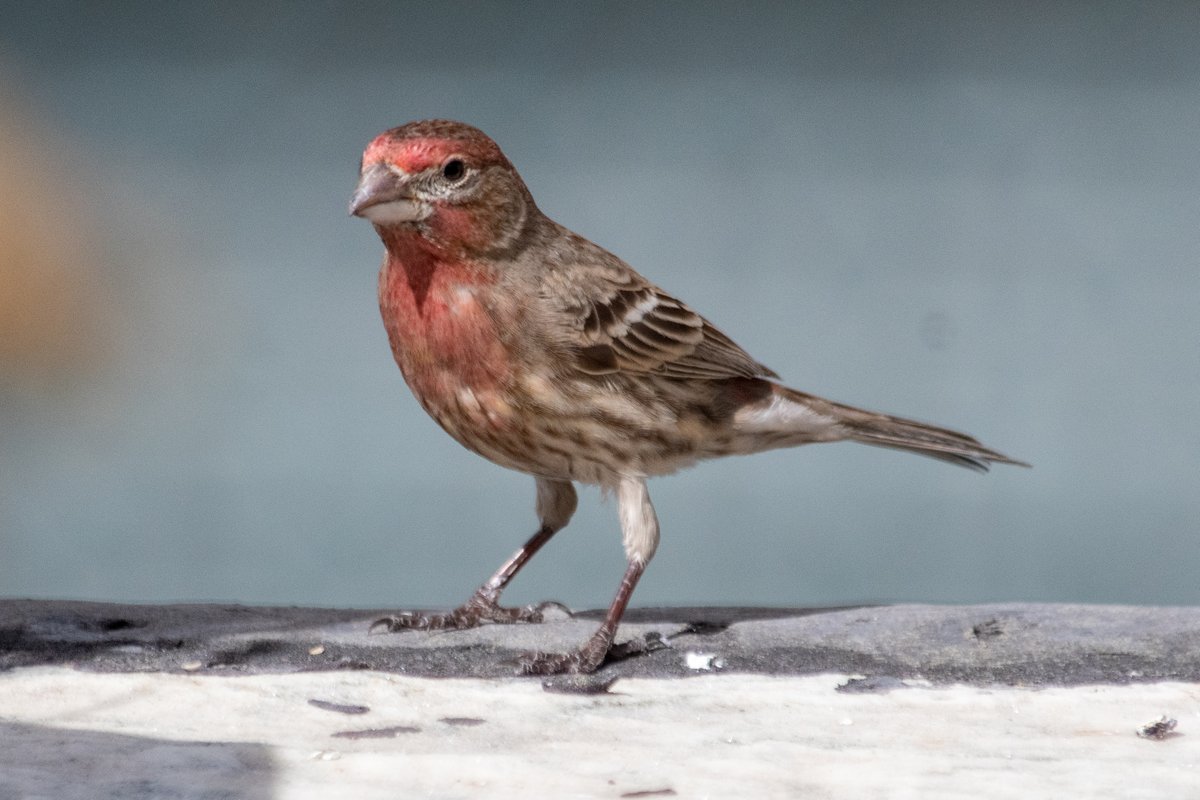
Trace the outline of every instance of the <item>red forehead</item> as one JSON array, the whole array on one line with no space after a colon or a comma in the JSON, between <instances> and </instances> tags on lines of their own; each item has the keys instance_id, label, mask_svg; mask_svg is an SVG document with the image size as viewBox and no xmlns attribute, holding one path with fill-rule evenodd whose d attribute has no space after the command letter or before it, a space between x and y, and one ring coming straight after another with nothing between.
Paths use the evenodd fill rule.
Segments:
<instances>
[{"instance_id":1,"label":"red forehead","mask_svg":"<svg viewBox=\"0 0 1200 800\"><path fill-rule=\"evenodd\" d=\"M397 137L394 132L389 131L377 137L368 145L363 157L364 164L385 161L410 173L419 172L428 168L439 166L451 156L465 157L479 164L498 161L503 159L498 147L488 138L468 139L418 136Z\"/></svg>"}]
</instances>

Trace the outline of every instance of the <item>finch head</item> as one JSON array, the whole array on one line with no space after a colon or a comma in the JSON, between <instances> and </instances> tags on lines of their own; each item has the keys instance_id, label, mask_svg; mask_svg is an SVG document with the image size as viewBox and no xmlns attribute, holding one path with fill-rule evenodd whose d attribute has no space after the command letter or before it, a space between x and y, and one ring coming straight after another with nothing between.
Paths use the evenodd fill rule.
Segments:
<instances>
[{"instance_id":1,"label":"finch head","mask_svg":"<svg viewBox=\"0 0 1200 800\"><path fill-rule=\"evenodd\" d=\"M519 236L537 209L521 178L493 140L473 126L446 120L427 120L407 124L384 132L370 143L363 154L359 183L350 201L349 214L369 219L385 239L390 235L415 235L438 247L476 253L503 249Z\"/></svg>"}]
</instances>

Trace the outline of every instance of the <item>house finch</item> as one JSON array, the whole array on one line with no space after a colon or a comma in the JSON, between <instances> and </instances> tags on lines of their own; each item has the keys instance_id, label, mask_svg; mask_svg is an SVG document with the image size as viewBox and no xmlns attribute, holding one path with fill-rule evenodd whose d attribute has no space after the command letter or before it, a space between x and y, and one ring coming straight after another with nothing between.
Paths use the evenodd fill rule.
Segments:
<instances>
[{"instance_id":1,"label":"house finch","mask_svg":"<svg viewBox=\"0 0 1200 800\"><path fill-rule=\"evenodd\" d=\"M645 482L708 458L821 442L848 440L907 450L983 471L990 462L1020 463L951 430L846 406L784 387L777 376L691 308L658 288L617 257L544 216L511 163L492 140L476 128L451 120L413 121L377 136L366 149L349 213L370 220L386 248L378 289L382 316L396 362L419 404L461 445L497 463L535 476L539 529L463 606L442 615L404 612L376 621L371 630L466 628L483 624L541 621L544 606L500 607L498 597L515 574L571 517L578 503L573 481L599 485L615 494L628 566L602 625L578 650L568 653L532 653L522 657L522 673L593 672L606 658L630 595L657 547L660 527Z\"/></svg>"}]
</instances>

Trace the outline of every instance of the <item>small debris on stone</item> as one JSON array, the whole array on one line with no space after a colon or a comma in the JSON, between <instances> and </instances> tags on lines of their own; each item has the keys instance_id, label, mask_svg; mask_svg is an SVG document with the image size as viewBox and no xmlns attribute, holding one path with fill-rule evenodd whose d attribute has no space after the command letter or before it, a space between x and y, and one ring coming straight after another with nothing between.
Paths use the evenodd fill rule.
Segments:
<instances>
[{"instance_id":1,"label":"small debris on stone","mask_svg":"<svg viewBox=\"0 0 1200 800\"><path fill-rule=\"evenodd\" d=\"M672 639L680 636L689 635L707 636L719 633L727 629L731 623L727 622L689 621L679 630L669 635L667 638Z\"/></svg>"},{"instance_id":2,"label":"small debris on stone","mask_svg":"<svg viewBox=\"0 0 1200 800\"><path fill-rule=\"evenodd\" d=\"M417 733L422 730L416 726L401 725L389 727L370 729L341 731L330 734L334 737L356 740L361 739L372 739L393 738L401 734Z\"/></svg>"},{"instance_id":3,"label":"small debris on stone","mask_svg":"<svg viewBox=\"0 0 1200 800\"><path fill-rule=\"evenodd\" d=\"M1179 734L1175 733L1175 729L1178 723L1177 719L1168 716L1164 714L1157 719L1140 727L1137 731L1137 735L1141 738L1157 741L1162 741Z\"/></svg>"},{"instance_id":4,"label":"small debris on stone","mask_svg":"<svg viewBox=\"0 0 1200 800\"><path fill-rule=\"evenodd\" d=\"M316 645L309 648L308 651L309 655L313 656L317 656L322 655L325 651L324 645Z\"/></svg>"},{"instance_id":5,"label":"small debris on stone","mask_svg":"<svg viewBox=\"0 0 1200 800\"><path fill-rule=\"evenodd\" d=\"M366 706L349 704L342 704L324 700L316 699L309 699L307 704L323 710L350 715L366 714L370 709Z\"/></svg>"},{"instance_id":6,"label":"small debris on stone","mask_svg":"<svg viewBox=\"0 0 1200 800\"><path fill-rule=\"evenodd\" d=\"M97 621L98 627L105 632L111 632L125 630L132 628L142 627L146 624L144 622L136 623L123 618L110 618Z\"/></svg>"},{"instance_id":7,"label":"small debris on stone","mask_svg":"<svg viewBox=\"0 0 1200 800\"><path fill-rule=\"evenodd\" d=\"M676 796L677 793L671 788L668 787L660 789L639 790L621 793L619 796L621 798L634 798L655 797Z\"/></svg>"},{"instance_id":8,"label":"small debris on stone","mask_svg":"<svg viewBox=\"0 0 1200 800\"><path fill-rule=\"evenodd\" d=\"M593 695L607 693L609 689L617 679L617 676L605 676L574 674L567 674L550 677L542 681L542 689L549 693L566 694Z\"/></svg>"},{"instance_id":9,"label":"small debris on stone","mask_svg":"<svg viewBox=\"0 0 1200 800\"><path fill-rule=\"evenodd\" d=\"M715 654L692 651L688 651L684 657L685 666L689 669L696 671L706 671L719 670L724 667L724 660L720 658Z\"/></svg>"},{"instance_id":10,"label":"small debris on stone","mask_svg":"<svg viewBox=\"0 0 1200 800\"><path fill-rule=\"evenodd\" d=\"M1002 624L998 618L993 618L972 626L971 630L971 634L975 639L984 640L1000 636L1004 633Z\"/></svg>"},{"instance_id":11,"label":"small debris on stone","mask_svg":"<svg viewBox=\"0 0 1200 800\"><path fill-rule=\"evenodd\" d=\"M439 719L439 721L448 725L466 727L471 727L484 724L486 720L480 718L466 717L444 717Z\"/></svg>"},{"instance_id":12,"label":"small debris on stone","mask_svg":"<svg viewBox=\"0 0 1200 800\"><path fill-rule=\"evenodd\" d=\"M192 672L202 669L204 665L202 661L196 660L188 661L180 665L180 668L185 671Z\"/></svg>"},{"instance_id":13,"label":"small debris on stone","mask_svg":"<svg viewBox=\"0 0 1200 800\"><path fill-rule=\"evenodd\" d=\"M906 683L899 678L891 676L857 676L849 678L845 683L836 686L835 691L848 694L869 693L884 693L896 689L906 688Z\"/></svg>"},{"instance_id":14,"label":"small debris on stone","mask_svg":"<svg viewBox=\"0 0 1200 800\"><path fill-rule=\"evenodd\" d=\"M361 659L357 659L346 656L341 658L330 667L336 670L359 671L369 670L375 668L372 664Z\"/></svg>"}]
</instances>

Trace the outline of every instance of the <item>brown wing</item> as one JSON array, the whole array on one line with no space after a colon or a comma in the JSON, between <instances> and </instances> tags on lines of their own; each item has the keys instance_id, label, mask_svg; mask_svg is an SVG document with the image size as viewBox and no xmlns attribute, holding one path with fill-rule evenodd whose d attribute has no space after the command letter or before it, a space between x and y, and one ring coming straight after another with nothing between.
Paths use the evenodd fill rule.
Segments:
<instances>
[{"instance_id":1,"label":"brown wing","mask_svg":"<svg viewBox=\"0 0 1200 800\"><path fill-rule=\"evenodd\" d=\"M574 333L570 342L577 356L575 367L585 373L599 375L618 373L651 373L676 378L718 379L736 377L778 377L771 370L754 360L749 354L685 304L661 291L621 262L587 266L586 270L570 271L573 282L568 286L561 272L545 283L543 295L558 307Z\"/></svg>"}]
</instances>

